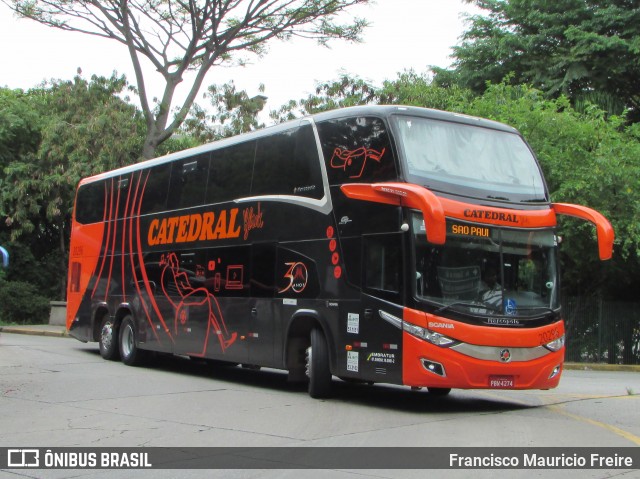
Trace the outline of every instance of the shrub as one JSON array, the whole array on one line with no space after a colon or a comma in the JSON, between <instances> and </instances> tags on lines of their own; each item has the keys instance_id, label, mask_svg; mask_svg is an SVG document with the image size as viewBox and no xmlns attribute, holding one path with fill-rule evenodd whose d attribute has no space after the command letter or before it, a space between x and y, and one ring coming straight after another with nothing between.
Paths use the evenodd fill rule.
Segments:
<instances>
[{"instance_id":1,"label":"shrub","mask_svg":"<svg viewBox=\"0 0 640 479\"><path fill-rule=\"evenodd\" d=\"M42 324L48 321L50 307L48 298L39 294L37 288L31 284L18 281L7 281L0 278L0 321L4 323L13 324Z\"/></svg>"}]
</instances>

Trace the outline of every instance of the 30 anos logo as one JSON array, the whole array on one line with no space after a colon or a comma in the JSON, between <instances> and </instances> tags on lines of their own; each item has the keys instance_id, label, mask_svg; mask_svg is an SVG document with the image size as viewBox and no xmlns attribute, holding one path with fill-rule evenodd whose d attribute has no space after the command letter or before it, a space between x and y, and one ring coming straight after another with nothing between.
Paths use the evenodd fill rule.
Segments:
<instances>
[{"instance_id":1,"label":"30 anos logo","mask_svg":"<svg viewBox=\"0 0 640 479\"><path fill-rule=\"evenodd\" d=\"M291 290L297 293L301 293L306 288L308 280L308 270L304 263L300 262L291 262L289 263L285 263L289 268L283 278L289 279L289 283L286 287L279 291L280 294Z\"/></svg>"}]
</instances>

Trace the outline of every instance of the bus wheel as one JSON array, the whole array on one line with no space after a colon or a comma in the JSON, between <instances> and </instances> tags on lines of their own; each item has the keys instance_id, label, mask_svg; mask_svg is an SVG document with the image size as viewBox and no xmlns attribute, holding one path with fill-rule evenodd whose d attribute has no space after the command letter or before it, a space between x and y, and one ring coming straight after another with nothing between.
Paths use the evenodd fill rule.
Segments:
<instances>
[{"instance_id":1,"label":"bus wheel","mask_svg":"<svg viewBox=\"0 0 640 479\"><path fill-rule=\"evenodd\" d=\"M427 389L429 393L430 394L434 396L444 396L448 395L451 391L451 388L446 388L428 387Z\"/></svg>"},{"instance_id":2,"label":"bus wheel","mask_svg":"<svg viewBox=\"0 0 640 479\"><path fill-rule=\"evenodd\" d=\"M129 315L123 319L119 333L119 341L121 358L123 363L132 366L138 365L142 360L144 351L138 350L136 343L136 332L134 323L132 317Z\"/></svg>"},{"instance_id":3,"label":"bus wheel","mask_svg":"<svg viewBox=\"0 0 640 479\"><path fill-rule=\"evenodd\" d=\"M106 315L102 321L100 330L99 347L100 353L103 358L107 360L115 360L119 359L118 338L117 334L118 330L114 321L110 316Z\"/></svg>"},{"instance_id":4,"label":"bus wheel","mask_svg":"<svg viewBox=\"0 0 640 479\"><path fill-rule=\"evenodd\" d=\"M323 333L319 328L312 329L310 339L311 345L306 352L306 373L309 379L309 395L314 398L325 398L329 396L331 388L331 375L329 361L329 353L327 343Z\"/></svg>"}]
</instances>

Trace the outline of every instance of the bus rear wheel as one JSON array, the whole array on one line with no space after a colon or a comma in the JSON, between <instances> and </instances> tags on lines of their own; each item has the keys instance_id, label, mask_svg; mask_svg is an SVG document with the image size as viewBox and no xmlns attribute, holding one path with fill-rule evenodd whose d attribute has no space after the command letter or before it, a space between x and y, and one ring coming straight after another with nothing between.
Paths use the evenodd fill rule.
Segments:
<instances>
[{"instance_id":1,"label":"bus rear wheel","mask_svg":"<svg viewBox=\"0 0 640 479\"><path fill-rule=\"evenodd\" d=\"M137 335L135 325L132 317L129 315L124 318L120 327L119 336L120 355L123 363L132 366L138 365L143 361L144 351L137 348Z\"/></svg>"},{"instance_id":2,"label":"bus rear wheel","mask_svg":"<svg viewBox=\"0 0 640 479\"><path fill-rule=\"evenodd\" d=\"M100 327L99 348L101 356L106 360L115 360L119 359L118 338L118 330L115 321L110 316L106 315L102 321Z\"/></svg>"},{"instance_id":3,"label":"bus rear wheel","mask_svg":"<svg viewBox=\"0 0 640 479\"><path fill-rule=\"evenodd\" d=\"M325 336L320 328L315 328L311 330L310 341L311 345L306 352L306 373L309 379L309 386L308 391L310 396L314 398L325 398L329 396L331 389L331 376L329 360L329 352Z\"/></svg>"}]
</instances>

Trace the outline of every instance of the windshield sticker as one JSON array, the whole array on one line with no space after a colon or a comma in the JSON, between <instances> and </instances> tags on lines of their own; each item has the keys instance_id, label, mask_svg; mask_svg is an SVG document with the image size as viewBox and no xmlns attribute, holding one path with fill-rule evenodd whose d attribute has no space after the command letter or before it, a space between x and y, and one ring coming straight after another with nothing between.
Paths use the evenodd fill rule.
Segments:
<instances>
[{"instance_id":1,"label":"windshield sticker","mask_svg":"<svg viewBox=\"0 0 640 479\"><path fill-rule=\"evenodd\" d=\"M510 315L512 316L517 314L517 306L515 300L514 300L510 298L506 298L504 302L504 308L505 314Z\"/></svg>"}]
</instances>

